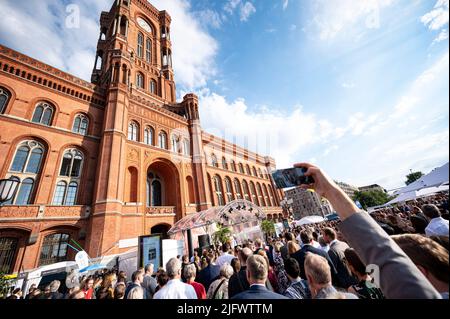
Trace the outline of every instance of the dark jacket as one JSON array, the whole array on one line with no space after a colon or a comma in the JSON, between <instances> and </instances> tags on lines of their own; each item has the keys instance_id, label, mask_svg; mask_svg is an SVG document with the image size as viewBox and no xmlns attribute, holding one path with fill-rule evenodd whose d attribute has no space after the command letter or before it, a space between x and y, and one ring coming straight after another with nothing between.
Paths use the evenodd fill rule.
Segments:
<instances>
[{"instance_id":1,"label":"dark jacket","mask_svg":"<svg viewBox=\"0 0 450 319\"><path fill-rule=\"evenodd\" d=\"M299 264L300 268L300 277L303 279L307 279L305 273L305 266L304 268L305 257L307 253L313 253L319 255L323 257L327 260L330 267L332 277L333 285L338 285L339 287L339 282L336 269L328 254L324 251L320 249L316 248L311 245L304 245L301 249L292 255L290 256L293 258L297 260Z\"/></svg>"},{"instance_id":2,"label":"dark jacket","mask_svg":"<svg viewBox=\"0 0 450 319\"><path fill-rule=\"evenodd\" d=\"M230 299L240 300L249 299L288 299L288 298L284 296L270 291L265 287L258 285L253 285L247 290L238 294L231 298Z\"/></svg>"},{"instance_id":3,"label":"dark jacket","mask_svg":"<svg viewBox=\"0 0 450 319\"><path fill-rule=\"evenodd\" d=\"M246 266L242 266L240 270L237 274L234 274L230 277L228 285L228 290L229 298L231 298L236 295L249 289L250 286L247 280L246 271Z\"/></svg>"},{"instance_id":4,"label":"dark jacket","mask_svg":"<svg viewBox=\"0 0 450 319\"><path fill-rule=\"evenodd\" d=\"M201 270L196 279L197 282L202 284L205 288L206 291L208 291L209 287L213 281L215 281L220 275L220 266L211 264L202 270Z\"/></svg>"},{"instance_id":5,"label":"dark jacket","mask_svg":"<svg viewBox=\"0 0 450 319\"><path fill-rule=\"evenodd\" d=\"M351 275L345 263L344 264L345 257L345 253L344 255L345 250L350 247L344 242L340 241L336 241L331 244L329 249L328 254L336 269L339 282L338 288L339 287L347 289L352 285L356 285L358 282L356 278Z\"/></svg>"}]
</instances>

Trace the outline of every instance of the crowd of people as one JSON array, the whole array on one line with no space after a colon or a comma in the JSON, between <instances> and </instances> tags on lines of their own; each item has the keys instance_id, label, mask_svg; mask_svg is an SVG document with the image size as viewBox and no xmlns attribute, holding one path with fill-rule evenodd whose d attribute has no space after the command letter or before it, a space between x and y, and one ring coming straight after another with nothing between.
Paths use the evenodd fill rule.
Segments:
<instances>
[{"instance_id":1,"label":"crowd of people","mask_svg":"<svg viewBox=\"0 0 450 319\"><path fill-rule=\"evenodd\" d=\"M58 291L60 284L57 280L52 282L42 291L32 286L25 299L238 299L369 299L402 298L448 299L449 281L449 250L448 193L415 200L398 207L380 209L369 214L357 208L351 200L318 168L310 165L308 172L315 180L314 188L321 195L329 199L338 212L340 220L302 226L286 230L279 236L236 244L232 241L224 243L220 246L195 251L193 257L185 256L170 259L164 268L157 269L151 264L136 270L130 278L117 269L105 270L93 276L81 278L80 284L73 287L64 295ZM12 292L10 298L14 299L23 298L20 289Z\"/></svg>"}]
</instances>

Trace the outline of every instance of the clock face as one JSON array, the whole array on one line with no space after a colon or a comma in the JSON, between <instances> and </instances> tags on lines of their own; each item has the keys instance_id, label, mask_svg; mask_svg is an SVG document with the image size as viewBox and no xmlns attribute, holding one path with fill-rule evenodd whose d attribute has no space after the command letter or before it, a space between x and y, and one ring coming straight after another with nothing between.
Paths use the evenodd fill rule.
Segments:
<instances>
[{"instance_id":1,"label":"clock face","mask_svg":"<svg viewBox=\"0 0 450 319\"><path fill-rule=\"evenodd\" d=\"M137 21L140 27L141 27L146 31L150 33L153 33L152 27L150 26L148 22L141 18L137 18Z\"/></svg>"}]
</instances>

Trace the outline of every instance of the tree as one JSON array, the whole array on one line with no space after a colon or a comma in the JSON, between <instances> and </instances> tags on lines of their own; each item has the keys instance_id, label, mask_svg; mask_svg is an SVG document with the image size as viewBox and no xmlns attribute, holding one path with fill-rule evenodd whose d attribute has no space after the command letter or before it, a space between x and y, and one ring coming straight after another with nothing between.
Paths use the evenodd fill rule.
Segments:
<instances>
[{"instance_id":1,"label":"tree","mask_svg":"<svg viewBox=\"0 0 450 319\"><path fill-rule=\"evenodd\" d=\"M360 192L362 191L357 191L353 197L354 202L355 201L359 201L365 210L369 207L371 207L383 205L392 200L392 197L390 196L386 193L382 191L378 190L370 190L372 191L368 191Z\"/></svg>"},{"instance_id":2,"label":"tree","mask_svg":"<svg viewBox=\"0 0 450 319\"><path fill-rule=\"evenodd\" d=\"M3 272L1 268L0 269L0 299L5 299L7 294L9 290L12 285L12 279Z\"/></svg>"},{"instance_id":3,"label":"tree","mask_svg":"<svg viewBox=\"0 0 450 319\"><path fill-rule=\"evenodd\" d=\"M421 172L420 171L416 172L412 172L406 176L407 179L405 183L407 185L409 185L419 179L425 175Z\"/></svg>"},{"instance_id":4,"label":"tree","mask_svg":"<svg viewBox=\"0 0 450 319\"><path fill-rule=\"evenodd\" d=\"M212 236L213 241L214 245L219 246L220 244L224 244L228 242L230 240L231 236L231 230L227 227L221 226L223 225L218 225L218 229Z\"/></svg>"},{"instance_id":5,"label":"tree","mask_svg":"<svg viewBox=\"0 0 450 319\"><path fill-rule=\"evenodd\" d=\"M260 227L262 231L266 236L266 240L268 236L270 236L276 234L275 225L273 221L269 220L263 220L260 226Z\"/></svg>"}]
</instances>

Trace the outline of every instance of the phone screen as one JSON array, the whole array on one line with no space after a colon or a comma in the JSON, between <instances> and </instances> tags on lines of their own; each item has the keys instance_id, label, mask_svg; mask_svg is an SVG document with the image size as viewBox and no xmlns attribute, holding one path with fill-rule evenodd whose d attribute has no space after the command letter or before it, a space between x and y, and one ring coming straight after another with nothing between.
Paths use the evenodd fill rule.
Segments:
<instances>
[{"instance_id":1,"label":"phone screen","mask_svg":"<svg viewBox=\"0 0 450 319\"><path fill-rule=\"evenodd\" d=\"M294 168L284 169L278 170L272 173L273 178L278 189L294 187L302 185L308 185L314 183L313 177L306 176L304 175L308 168L300 167L302 168Z\"/></svg>"}]
</instances>

